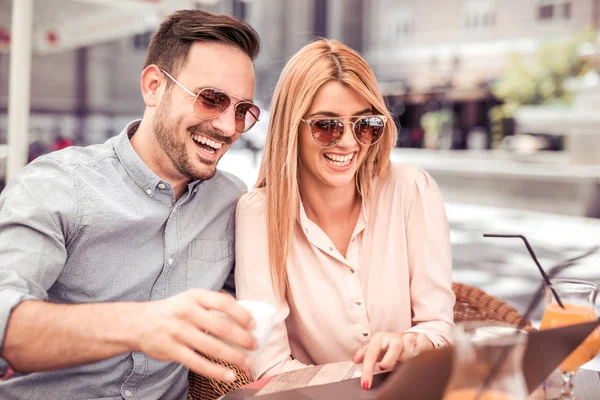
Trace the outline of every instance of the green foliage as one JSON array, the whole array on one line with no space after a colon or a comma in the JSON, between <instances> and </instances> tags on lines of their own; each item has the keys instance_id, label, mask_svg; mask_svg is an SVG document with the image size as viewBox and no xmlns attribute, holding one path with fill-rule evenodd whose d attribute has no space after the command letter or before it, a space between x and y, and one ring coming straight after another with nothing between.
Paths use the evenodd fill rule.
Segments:
<instances>
[{"instance_id":1,"label":"green foliage","mask_svg":"<svg viewBox=\"0 0 600 400\"><path fill-rule=\"evenodd\" d=\"M584 75L590 68L578 54L578 50L583 43L593 41L596 36L596 32L590 28L569 38L551 40L541 46L533 57L526 61L520 54L511 54L508 59L506 68L503 75L493 88L493 94L504 103L491 109L489 115L492 126L492 136L494 142L503 136L502 121L507 118L511 118L518 107L522 105L551 104L570 104L573 95L563 88L565 80L570 77Z\"/></svg>"},{"instance_id":2,"label":"green foliage","mask_svg":"<svg viewBox=\"0 0 600 400\"><path fill-rule=\"evenodd\" d=\"M504 74L493 90L494 95L503 101L508 106L504 109L510 114L520 105L544 104L553 103L563 103L568 104L571 100L571 96L564 88L564 81L569 77L576 76L587 70L586 63L578 56L578 50L583 43L594 39L595 33L591 29L567 39L552 40L542 45L530 62L525 62L522 56L517 54L510 54Z\"/></svg>"}]
</instances>

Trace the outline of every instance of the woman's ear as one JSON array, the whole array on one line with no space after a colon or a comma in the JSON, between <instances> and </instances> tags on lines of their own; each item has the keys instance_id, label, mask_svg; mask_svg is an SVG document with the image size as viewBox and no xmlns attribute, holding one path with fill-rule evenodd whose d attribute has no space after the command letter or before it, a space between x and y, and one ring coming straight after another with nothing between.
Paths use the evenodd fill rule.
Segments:
<instances>
[{"instance_id":1,"label":"woman's ear","mask_svg":"<svg viewBox=\"0 0 600 400\"><path fill-rule=\"evenodd\" d=\"M141 90L145 105L148 107L155 107L158 103L161 96L165 89L160 87L166 84L164 75L156 65L150 65L144 69L141 74Z\"/></svg>"}]
</instances>

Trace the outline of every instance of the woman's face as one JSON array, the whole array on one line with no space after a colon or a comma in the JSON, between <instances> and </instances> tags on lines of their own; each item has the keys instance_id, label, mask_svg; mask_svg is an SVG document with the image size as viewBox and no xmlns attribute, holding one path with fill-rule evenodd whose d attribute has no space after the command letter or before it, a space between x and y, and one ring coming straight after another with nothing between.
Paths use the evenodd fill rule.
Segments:
<instances>
[{"instance_id":1,"label":"woman's face","mask_svg":"<svg viewBox=\"0 0 600 400\"><path fill-rule=\"evenodd\" d=\"M342 117L373 115L371 104L353 89L337 81L330 81L322 86L317 92L308 111L304 116L303 120L312 120L340 118L345 123L344 135L334 147L324 148L316 144L312 136L310 126L304 122L300 122L299 135L299 176L301 186L313 185L318 191L318 187L340 188L349 185L355 185L354 176L364 160L369 147L358 142L352 130L352 118L344 118Z\"/></svg>"}]
</instances>

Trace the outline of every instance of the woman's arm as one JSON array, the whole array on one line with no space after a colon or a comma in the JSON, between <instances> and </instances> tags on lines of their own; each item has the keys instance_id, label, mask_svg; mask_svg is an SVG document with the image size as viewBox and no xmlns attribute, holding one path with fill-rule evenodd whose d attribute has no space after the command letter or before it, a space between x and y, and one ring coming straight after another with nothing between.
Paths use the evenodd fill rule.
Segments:
<instances>
[{"instance_id":1,"label":"woman's arm","mask_svg":"<svg viewBox=\"0 0 600 400\"><path fill-rule=\"evenodd\" d=\"M448 222L441 193L436 183L426 171L418 171L418 176L415 183L413 198L408 211L406 232L407 238L408 258L411 280L410 284L411 302L413 317L413 327L407 331L426 334L436 348L444 346L452 342L452 331L454 327L453 316L453 310L455 302L455 296L452 290L452 257Z\"/></svg>"},{"instance_id":2,"label":"woman's arm","mask_svg":"<svg viewBox=\"0 0 600 400\"><path fill-rule=\"evenodd\" d=\"M251 373L254 378L273 375L307 366L295 360L292 360L285 321L289 313L289 306L286 300L279 297L274 288L271 276L268 248L267 225L265 207L266 203L262 193L251 192L241 198L238 204L236 214L236 260L235 275L236 295L239 300L252 300L265 302L274 306L276 310L273 327L269 340L255 360Z\"/></svg>"}]
</instances>

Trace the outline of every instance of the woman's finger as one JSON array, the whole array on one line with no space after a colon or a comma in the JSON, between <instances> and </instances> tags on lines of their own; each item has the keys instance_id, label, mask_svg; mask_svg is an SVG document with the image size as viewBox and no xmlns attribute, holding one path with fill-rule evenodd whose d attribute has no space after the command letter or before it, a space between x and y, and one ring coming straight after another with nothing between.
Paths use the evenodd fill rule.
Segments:
<instances>
[{"instance_id":1,"label":"woman's finger","mask_svg":"<svg viewBox=\"0 0 600 400\"><path fill-rule=\"evenodd\" d=\"M352 360L355 364L359 364L362 363L365 354L368 347L368 344L362 347L358 350L356 352L352 358Z\"/></svg>"},{"instance_id":2,"label":"woman's finger","mask_svg":"<svg viewBox=\"0 0 600 400\"><path fill-rule=\"evenodd\" d=\"M383 335L375 335L369 343L364 356L363 367L361 379L361 385L363 389L368 389L371 387L372 381L375 365L379 359L382 352L382 345Z\"/></svg>"},{"instance_id":3,"label":"woman's finger","mask_svg":"<svg viewBox=\"0 0 600 400\"><path fill-rule=\"evenodd\" d=\"M384 355L379 365L379 369L383 371L384 370L393 368L397 361L404 348L404 343L401 338L397 337L398 338L391 338L387 350Z\"/></svg>"}]
</instances>

